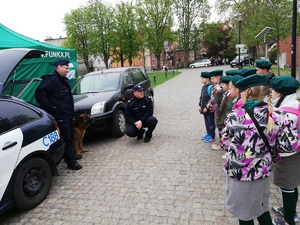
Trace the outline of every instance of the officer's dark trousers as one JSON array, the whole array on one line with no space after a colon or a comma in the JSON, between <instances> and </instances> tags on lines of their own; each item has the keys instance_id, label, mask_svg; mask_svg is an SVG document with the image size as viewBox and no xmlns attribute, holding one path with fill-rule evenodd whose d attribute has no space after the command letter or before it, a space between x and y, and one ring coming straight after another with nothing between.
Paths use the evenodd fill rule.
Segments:
<instances>
[{"instance_id":1,"label":"officer's dark trousers","mask_svg":"<svg viewBox=\"0 0 300 225\"><path fill-rule=\"evenodd\" d=\"M146 135L152 136L152 133L154 130L158 121L157 120L154 116L150 116L144 124L143 122L143 128L149 127L146 133ZM126 132L125 133L130 137L134 137L138 136L139 132L139 130L134 126L136 125L131 124L127 124Z\"/></svg>"},{"instance_id":2,"label":"officer's dark trousers","mask_svg":"<svg viewBox=\"0 0 300 225\"><path fill-rule=\"evenodd\" d=\"M74 165L76 162L74 154L72 148L72 135L73 131L72 126L72 119L65 119L62 121L57 121L60 131L61 137L64 141L65 142L64 161L69 165Z\"/></svg>"},{"instance_id":3,"label":"officer's dark trousers","mask_svg":"<svg viewBox=\"0 0 300 225\"><path fill-rule=\"evenodd\" d=\"M205 125L207 133L208 134L213 138L215 138L215 129L214 114L212 113L204 113L203 116L204 114Z\"/></svg>"}]
</instances>

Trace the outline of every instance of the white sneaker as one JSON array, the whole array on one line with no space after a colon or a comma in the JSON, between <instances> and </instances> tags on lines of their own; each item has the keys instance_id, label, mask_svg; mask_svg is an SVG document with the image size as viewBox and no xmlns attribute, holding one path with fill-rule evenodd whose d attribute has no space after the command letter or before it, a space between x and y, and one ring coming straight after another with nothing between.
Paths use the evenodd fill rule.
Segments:
<instances>
[{"instance_id":1,"label":"white sneaker","mask_svg":"<svg viewBox=\"0 0 300 225\"><path fill-rule=\"evenodd\" d=\"M219 143L217 144L212 144L212 149L215 150L221 150L222 149Z\"/></svg>"}]
</instances>

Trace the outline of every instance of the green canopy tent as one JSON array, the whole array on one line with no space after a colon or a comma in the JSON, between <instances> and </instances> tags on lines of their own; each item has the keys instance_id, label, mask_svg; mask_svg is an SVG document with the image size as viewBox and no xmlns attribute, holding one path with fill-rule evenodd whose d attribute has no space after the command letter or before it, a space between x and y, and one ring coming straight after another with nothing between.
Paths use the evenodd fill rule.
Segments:
<instances>
[{"instance_id":1,"label":"green canopy tent","mask_svg":"<svg viewBox=\"0 0 300 225\"><path fill-rule=\"evenodd\" d=\"M70 71L67 77L71 80L71 84L74 84L76 80L76 72L77 68L76 55L76 51L72 49L67 49L58 47L35 40L22 35L6 27L0 23L0 50L14 48L23 48L36 49L45 52L40 58L25 59L20 62L9 78L5 89L2 93L19 97L33 103L33 104L37 104L34 97L34 92L40 81L41 76L47 74L55 69L53 62L59 59L68 59L70 62L69 67Z\"/></svg>"}]
</instances>

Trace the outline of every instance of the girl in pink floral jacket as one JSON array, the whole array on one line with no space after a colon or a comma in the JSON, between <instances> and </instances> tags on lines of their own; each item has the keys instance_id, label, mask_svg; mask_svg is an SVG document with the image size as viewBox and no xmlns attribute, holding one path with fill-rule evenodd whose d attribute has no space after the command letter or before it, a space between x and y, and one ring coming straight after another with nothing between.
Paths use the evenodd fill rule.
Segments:
<instances>
[{"instance_id":1,"label":"girl in pink floral jacket","mask_svg":"<svg viewBox=\"0 0 300 225\"><path fill-rule=\"evenodd\" d=\"M269 177L272 169L272 157L265 143L259 133L253 121L245 109L246 107L254 116L266 137L272 149L276 146L276 151L281 152L289 152L299 146L299 140L296 134L295 124L291 122L288 115L281 110L272 111L272 98L269 94L269 104L262 101L269 92L269 80L266 76L256 74L247 77L237 82L235 86L239 89L244 106L236 109L229 113L224 122L224 127L222 131L221 144L222 148L227 151L224 169L227 175L226 182L226 206L229 212L238 218L240 225L254 224L253 219L256 217L261 225L271 225L272 223L268 207L270 191L269 187L270 183Z\"/></svg>"}]
</instances>

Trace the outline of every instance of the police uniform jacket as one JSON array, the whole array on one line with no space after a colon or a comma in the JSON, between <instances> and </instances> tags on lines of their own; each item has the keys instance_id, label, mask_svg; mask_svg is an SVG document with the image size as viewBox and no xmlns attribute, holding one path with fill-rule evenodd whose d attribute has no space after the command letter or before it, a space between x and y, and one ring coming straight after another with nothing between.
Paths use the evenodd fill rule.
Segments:
<instances>
[{"instance_id":1,"label":"police uniform jacket","mask_svg":"<svg viewBox=\"0 0 300 225\"><path fill-rule=\"evenodd\" d=\"M52 115L56 120L69 119L73 118L74 110L74 102L70 87L70 83L68 78L60 76L57 71L51 73L42 77L43 80L37 88L35 92L35 96L37 101L43 109Z\"/></svg>"},{"instance_id":2,"label":"police uniform jacket","mask_svg":"<svg viewBox=\"0 0 300 225\"><path fill-rule=\"evenodd\" d=\"M133 124L139 120L141 120L143 124L146 123L147 119L151 116L153 116L153 104L151 98L149 97L144 96L143 98L139 99L135 97L134 97L128 101L126 108L126 118L128 123Z\"/></svg>"}]
</instances>

